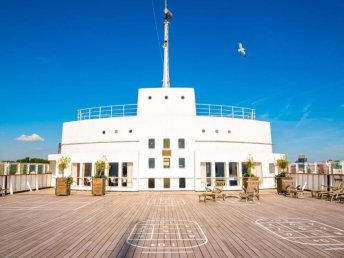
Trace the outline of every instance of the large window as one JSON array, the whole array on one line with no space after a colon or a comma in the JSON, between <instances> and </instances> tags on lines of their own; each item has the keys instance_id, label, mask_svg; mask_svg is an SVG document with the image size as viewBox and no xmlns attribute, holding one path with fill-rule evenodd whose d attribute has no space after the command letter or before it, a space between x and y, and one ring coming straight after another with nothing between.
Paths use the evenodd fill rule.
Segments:
<instances>
[{"instance_id":1,"label":"large window","mask_svg":"<svg viewBox=\"0 0 344 258\"><path fill-rule=\"evenodd\" d=\"M207 186L211 186L211 182L212 180L211 175L212 177L211 172L211 164L210 162L206 162L206 176Z\"/></svg>"},{"instance_id":2,"label":"large window","mask_svg":"<svg viewBox=\"0 0 344 258\"><path fill-rule=\"evenodd\" d=\"M119 168L119 164L117 163L109 163L109 186L118 186L118 180Z\"/></svg>"},{"instance_id":3,"label":"large window","mask_svg":"<svg viewBox=\"0 0 344 258\"><path fill-rule=\"evenodd\" d=\"M154 189L155 187L155 178L149 178L148 181L148 188L150 189Z\"/></svg>"},{"instance_id":4,"label":"large window","mask_svg":"<svg viewBox=\"0 0 344 258\"><path fill-rule=\"evenodd\" d=\"M178 139L178 148L180 149L184 149L185 147L185 139Z\"/></svg>"},{"instance_id":5,"label":"large window","mask_svg":"<svg viewBox=\"0 0 344 258\"><path fill-rule=\"evenodd\" d=\"M186 188L186 179L184 178L179 178L179 188Z\"/></svg>"},{"instance_id":6,"label":"large window","mask_svg":"<svg viewBox=\"0 0 344 258\"><path fill-rule=\"evenodd\" d=\"M92 165L92 163L84 163L84 177L91 177Z\"/></svg>"},{"instance_id":7,"label":"large window","mask_svg":"<svg viewBox=\"0 0 344 258\"><path fill-rule=\"evenodd\" d=\"M154 169L155 167L155 159L153 158L149 158L148 161L149 165L148 163L150 169Z\"/></svg>"},{"instance_id":8,"label":"large window","mask_svg":"<svg viewBox=\"0 0 344 258\"><path fill-rule=\"evenodd\" d=\"M163 140L163 148L168 149L170 148L170 139L166 138L164 139Z\"/></svg>"},{"instance_id":9,"label":"large window","mask_svg":"<svg viewBox=\"0 0 344 258\"><path fill-rule=\"evenodd\" d=\"M163 161L163 167L166 168L170 168L170 158L164 158Z\"/></svg>"},{"instance_id":10,"label":"large window","mask_svg":"<svg viewBox=\"0 0 344 258\"><path fill-rule=\"evenodd\" d=\"M164 178L164 188L170 188L170 178Z\"/></svg>"},{"instance_id":11,"label":"large window","mask_svg":"<svg viewBox=\"0 0 344 258\"><path fill-rule=\"evenodd\" d=\"M224 178L224 174L225 164L224 162L215 162L215 174L216 178Z\"/></svg>"},{"instance_id":12,"label":"large window","mask_svg":"<svg viewBox=\"0 0 344 258\"><path fill-rule=\"evenodd\" d=\"M155 139L149 139L148 142L148 148L150 149L154 149L155 147Z\"/></svg>"},{"instance_id":13,"label":"large window","mask_svg":"<svg viewBox=\"0 0 344 258\"><path fill-rule=\"evenodd\" d=\"M126 162L122 163L122 186L125 187L127 186L128 169L128 164L129 163Z\"/></svg>"},{"instance_id":14,"label":"large window","mask_svg":"<svg viewBox=\"0 0 344 258\"><path fill-rule=\"evenodd\" d=\"M236 162L229 162L229 184L230 186L234 186L238 185L237 175L238 169L238 163Z\"/></svg>"},{"instance_id":15,"label":"large window","mask_svg":"<svg viewBox=\"0 0 344 258\"><path fill-rule=\"evenodd\" d=\"M274 174L275 172L275 167L274 163L269 163L269 172L270 174ZM280 172L279 170L278 172Z\"/></svg>"},{"instance_id":16,"label":"large window","mask_svg":"<svg viewBox=\"0 0 344 258\"><path fill-rule=\"evenodd\" d=\"M179 158L179 168L185 168L185 158Z\"/></svg>"}]
</instances>

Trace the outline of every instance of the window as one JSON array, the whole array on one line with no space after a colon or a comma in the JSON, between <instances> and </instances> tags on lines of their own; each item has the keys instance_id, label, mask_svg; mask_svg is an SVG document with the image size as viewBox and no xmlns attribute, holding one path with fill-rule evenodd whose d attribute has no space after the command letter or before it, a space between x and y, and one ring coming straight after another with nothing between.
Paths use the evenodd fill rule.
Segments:
<instances>
[{"instance_id":1,"label":"window","mask_svg":"<svg viewBox=\"0 0 344 258\"><path fill-rule=\"evenodd\" d=\"M274 174L275 172L275 167L274 163L269 163L269 172L270 174Z\"/></svg>"},{"instance_id":2,"label":"window","mask_svg":"<svg viewBox=\"0 0 344 258\"><path fill-rule=\"evenodd\" d=\"M170 178L164 178L164 188L170 188Z\"/></svg>"},{"instance_id":3,"label":"window","mask_svg":"<svg viewBox=\"0 0 344 258\"><path fill-rule=\"evenodd\" d=\"M185 158L179 158L179 168L185 168Z\"/></svg>"},{"instance_id":4,"label":"window","mask_svg":"<svg viewBox=\"0 0 344 258\"><path fill-rule=\"evenodd\" d=\"M219 178L223 178L224 176L224 171L225 163L223 162L215 162L215 177Z\"/></svg>"},{"instance_id":5,"label":"window","mask_svg":"<svg viewBox=\"0 0 344 258\"><path fill-rule=\"evenodd\" d=\"M102 132L102 134L105 134L106 133L104 129Z\"/></svg>"},{"instance_id":6,"label":"window","mask_svg":"<svg viewBox=\"0 0 344 258\"><path fill-rule=\"evenodd\" d=\"M155 168L155 159L154 158L149 158L148 160L150 170L151 169Z\"/></svg>"},{"instance_id":7,"label":"window","mask_svg":"<svg viewBox=\"0 0 344 258\"><path fill-rule=\"evenodd\" d=\"M91 177L92 165L92 163L84 163L84 177Z\"/></svg>"},{"instance_id":8,"label":"window","mask_svg":"<svg viewBox=\"0 0 344 258\"><path fill-rule=\"evenodd\" d=\"M119 164L117 163L109 163L109 186L116 186L117 188L118 184L118 180Z\"/></svg>"},{"instance_id":9,"label":"window","mask_svg":"<svg viewBox=\"0 0 344 258\"><path fill-rule=\"evenodd\" d=\"M185 178L179 178L179 188L186 188L186 182Z\"/></svg>"},{"instance_id":10,"label":"window","mask_svg":"<svg viewBox=\"0 0 344 258\"><path fill-rule=\"evenodd\" d=\"M170 168L170 158L164 158L163 161L163 167L166 168Z\"/></svg>"},{"instance_id":11,"label":"window","mask_svg":"<svg viewBox=\"0 0 344 258\"><path fill-rule=\"evenodd\" d=\"M155 179L153 178L149 178L148 181L148 188L153 189L155 188Z\"/></svg>"},{"instance_id":12,"label":"window","mask_svg":"<svg viewBox=\"0 0 344 258\"><path fill-rule=\"evenodd\" d=\"M211 186L212 179L211 176L212 178L211 171L211 164L210 162L206 162L206 176L207 186Z\"/></svg>"},{"instance_id":13,"label":"window","mask_svg":"<svg viewBox=\"0 0 344 258\"><path fill-rule=\"evenodd\" d=\"M170 139L166 138L164 139L163 140L163 148L168 149L170 148Z\"/></svg>"},{"instance_id":14,"label":"window","mask_svg":"<svg viewBox=\"0 0 344 258\"><path fill-rule=\"evenodd\" d=\"M129 133L132 133L132 129L131 130L130 128Z\"/></svg>"},{"instance_id":15,"label":"window","mask_svg":"<svg viewBox=\"0 0 344 258\"><path fill-rule=\"evenodd\" d=\"M236 162L229 162L229 184L230 186L234 186L238 185L237 173L238 169L238 163Z\"/></svg>"},{"instance_id":16,"label":"window","mask_svg":"<svg viewBox=\"0 0 344 258\"><path fill-rule=\"evenodd\" d=\"M202 129L202 133L205 133L205 129Z\"/></svg>"},{"instance_id":17,"label":"window","mask_svg":"<svg viewBox=\"0 0 344 258\"><path fill-rule=\"evenodd\" d=\"M155 139L152 139L152 138L148 140L148 148L150 149L154 149L155 147Z\"/></svg>"},{"instance_id":18,"label":"window","mask_svg":"<svg viewBox=\"0 0 344 258\"><path fill-rule=\"evenodd\" d=\"M128 169L128 164L127 162L123 162L122 165L122 186L125 187L127 186Z\"/></svg>"},{"instance_id":19,"label":"window","mask_svg":"<svg viewBox=\"0 0 344 258\"><path fill-rule=\"evenodd\" d=\"M165 96L165 99L168 99L168 96Z\"/></svg>"},{"instance_id":20,"label":"window","mask_svg":"<svg viewBox=\"0 0 344 258\"><path fill-rule=\"evenodd\" d=\"M185 147L185 139L178 139L178 145L179 149L184 149Z\"/></svg>"}]
</instances>

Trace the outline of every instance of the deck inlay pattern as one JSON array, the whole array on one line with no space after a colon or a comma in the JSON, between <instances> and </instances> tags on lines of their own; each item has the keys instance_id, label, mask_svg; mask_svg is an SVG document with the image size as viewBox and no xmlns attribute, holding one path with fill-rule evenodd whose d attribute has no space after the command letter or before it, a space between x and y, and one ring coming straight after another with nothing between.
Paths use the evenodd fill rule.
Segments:
<instances>
[{"instance_id":1,"label":"deck inlay pattern","mask_svg":"<svg viewBox=\"0 0 344 258\"><path fill-rule=\"evenodd\" d=\"M17 194L0 198L0 257L157 257L293 257L344 257L344 204L312 198L310 193L306 193L304 198L300 199L280 196L273 191L261 191L259 201L240 202L238 198L227 198L226 200L199 202L197 192L109 192L104 196L92 196L89 191L73 191L71 196L55 196L53 188L34 192Z\"/></svg>"}]
</instances>

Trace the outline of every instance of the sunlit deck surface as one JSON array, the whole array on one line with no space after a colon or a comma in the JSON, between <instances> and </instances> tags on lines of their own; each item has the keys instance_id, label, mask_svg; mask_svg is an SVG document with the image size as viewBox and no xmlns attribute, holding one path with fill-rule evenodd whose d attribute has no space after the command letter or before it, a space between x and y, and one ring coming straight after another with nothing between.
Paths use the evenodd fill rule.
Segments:
<instances>
[{"instance_id":1,"label":"sunlit deck surface","mask_svg":"<svg viewBox=\"0 0 344 258\"><path fill-rule=\"evenodd\" d=\"M197 192L172 192L108 193L102 197L92 196L90 192L73 191L71 196L55 196L52 188L31 193L27 192L0 198L0 257L151 257L344 257L344 204L312 198L308 191L303 199L279 196L273 190L261 191L261 201L241 202L236 198L227 198L226 200L199 202Z\"/></svg>"}]
</instances>

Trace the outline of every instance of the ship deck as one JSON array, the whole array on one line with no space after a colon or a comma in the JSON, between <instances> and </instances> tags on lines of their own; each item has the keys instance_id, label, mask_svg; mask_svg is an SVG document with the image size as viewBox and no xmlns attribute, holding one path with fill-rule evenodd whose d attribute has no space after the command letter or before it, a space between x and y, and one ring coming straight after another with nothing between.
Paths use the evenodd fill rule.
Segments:
<instances>
[{"instance_id":1,"label":"ship deck","mask_svg":"<svg viewBox=\"0 0 344 258\"><path fill-rule=\"evenodd\" d=\"M308 191L302 199L280 196L271 190L262 191L260 200L252 202L239 201L237 197L224 200L199 202L198 193L192 192L152 192L108 193L104 196L92 196L88 191L72 191L72 196L55 196L52 188L33 192L27 192L0 198L0 257L208 257L344 257L344 227L343 204L312 198Z\"/></svg>"}]
</instances>

